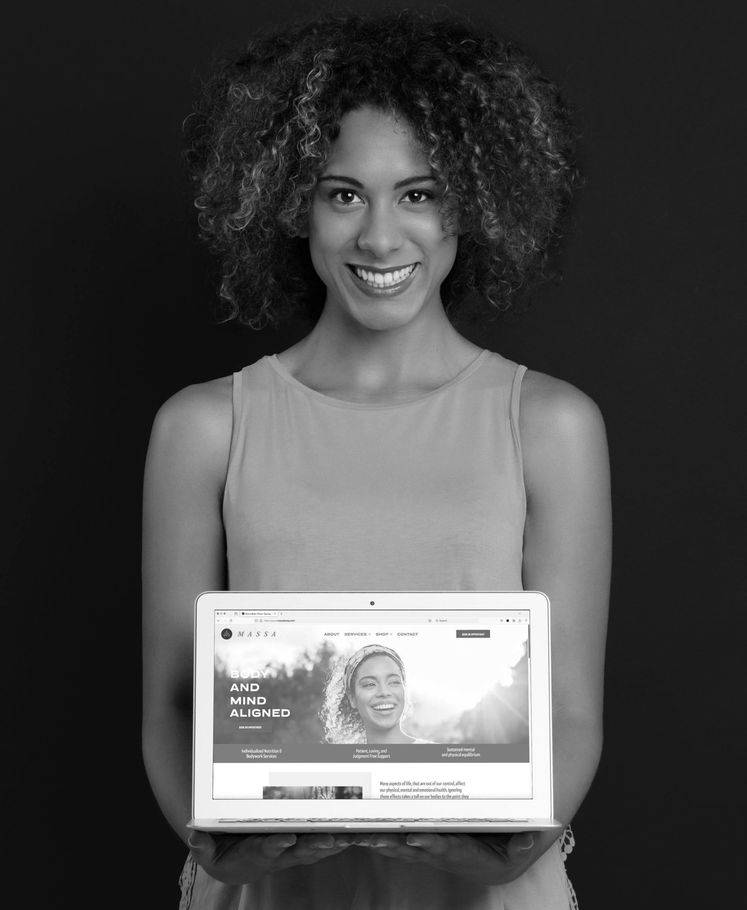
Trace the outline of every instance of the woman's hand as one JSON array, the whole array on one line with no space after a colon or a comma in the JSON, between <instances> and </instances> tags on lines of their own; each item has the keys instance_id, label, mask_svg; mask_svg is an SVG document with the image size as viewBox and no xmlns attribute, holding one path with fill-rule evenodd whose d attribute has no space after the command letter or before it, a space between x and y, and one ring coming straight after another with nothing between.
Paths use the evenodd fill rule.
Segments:
<instances>
[{"instance_id":1,"label":"woman's hand","mask_svg":"<svg viewBox=\"0 0 747 910\"><path fill-rule=\"evenodd\" d=\"M212 877L227 884L245 884L255 881L262 876L298 865L308 865L340 852L349 846L349 841L341 841L330 834L310 834L298 835L291 833L256 835L209 834L201 831L192 831L188 841L192 857Z\"/></svg>"},{"instance_id":2,"label":"woman's hand","mask_svg":"<svg viewBox=\"0 0 747 910\"><path fill-rule=\"evenodd\" d=\"M351 844L370 848L381 854L408 862L422 862L482 884L491 885L504 884L513 880L525 871L535 858L535 840L532 832L523 832L513 835L503 834L487 835L412 833L407 835L391 834L362 834L349 837Z\"/></svg>"}]
</instances>

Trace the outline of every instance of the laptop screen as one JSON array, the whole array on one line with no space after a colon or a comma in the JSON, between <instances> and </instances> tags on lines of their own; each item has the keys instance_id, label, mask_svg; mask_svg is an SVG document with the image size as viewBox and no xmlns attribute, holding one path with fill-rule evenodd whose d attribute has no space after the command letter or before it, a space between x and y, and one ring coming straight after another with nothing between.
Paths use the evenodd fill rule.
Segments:
<instances>
[{"instance_id":1,"label":"laptop screen","mask_svg":"<svg viewBox=\"0 0 747 910\"><path fill-rule=\"evenodd\" d=\"M529 800L533 797L530 610L526 609L454 609L411 605L406 600L396 609L333 607L293 609L286 598L277 609L217 606L211 613L210 641L212 653L212 799L219 801L292 800Z\"/></svg>"}]
</instances>

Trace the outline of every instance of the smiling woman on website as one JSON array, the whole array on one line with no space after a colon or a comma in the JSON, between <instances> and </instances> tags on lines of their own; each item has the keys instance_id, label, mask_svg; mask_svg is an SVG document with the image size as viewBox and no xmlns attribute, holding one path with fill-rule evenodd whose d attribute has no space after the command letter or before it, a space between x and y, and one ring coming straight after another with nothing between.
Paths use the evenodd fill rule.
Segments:
<instances>
[{"instance_id":1,"label":"smiling woman on website","mask_svg":"<svg viewBox=\"0 0 747 910\"><path fill-rule=\"evenodd\" d=\"M391 648L375 644L362 647L331 673L324 694L324 703L320 713L325 732L325 741L331 743L425 743L429 741L411 736L402 729L401 722L407 706L405 669L400 655Z\"/></svg>"},{"instance_id":2,"label":"smiling woman on website","mask_svg":"<svg viewBox=\"0 0 747 910\"><path fill-rule=\"evenodd\" d=\"M209 589L282 590L541 590L552 606L556 815L568 824L592 782L601 750L603 669L610 560L610 502L605 432L597 407L580 390L473 345L455 330L447 313L465 305L507 309L515 292L539 275L574 180L569 123L556 91L518 49L455 20L412 15L326 18L253 41L245 55L216 74L190 124L200 226L224 265L220 294L231 316L254 327L304 309L317 319L308 335L291 348L252 363L236 374L184 389L163 405L155 420L146 466L144 521L144 755L152 786L164 814L186 842L190 806L192 607L196 594ZM566 910L573 899L554 834L523 834L498 838L445 834L212 836L194 832L182 880L182 910L337 910L342 908Z\"/></svg>"}]
</instances>

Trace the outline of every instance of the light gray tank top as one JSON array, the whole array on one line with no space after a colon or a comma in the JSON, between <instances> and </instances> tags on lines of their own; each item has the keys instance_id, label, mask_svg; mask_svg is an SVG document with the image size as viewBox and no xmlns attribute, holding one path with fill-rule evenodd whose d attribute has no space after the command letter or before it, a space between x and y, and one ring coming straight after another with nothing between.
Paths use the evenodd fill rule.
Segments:
<instances>
[{"instance_id":1,"label":"light gray tank top","mask_svg":"<svg viewBox=\"0 0 747 910\"><path fill-rule=\"evenodd\" d=\"M230 590L521 590L522 545L526 506L518 425L520 387L525 368L485 350L470 365L445 385L412 401L385 406L339 401L298 383L275 356L265 357L233 376L233 429L223 506ZM482 886L424 864L409 864L374 854L376 850L354 847L312 865L295 867L240 887L218 883L188 859L181 880L181 910L497 910L567 910L573 900L557 844L517 879L505 886Z\"/></svg>"},{"instance_id":2,"label":"light gray tank top","mask_svg":"<svg viewBox=\"0 0 747 910\"><path fill-rule=\"evenodd\" d=\"M431 590L520 589L525 502L518 424L520 383L525 369L486 350L447 384L412 401L390 405L351 403L328 397L299 383L274 356L266 357L233 376L234 425L224 498L224 511L230 588L256 590Z\"/></svg>"}]
</instances>

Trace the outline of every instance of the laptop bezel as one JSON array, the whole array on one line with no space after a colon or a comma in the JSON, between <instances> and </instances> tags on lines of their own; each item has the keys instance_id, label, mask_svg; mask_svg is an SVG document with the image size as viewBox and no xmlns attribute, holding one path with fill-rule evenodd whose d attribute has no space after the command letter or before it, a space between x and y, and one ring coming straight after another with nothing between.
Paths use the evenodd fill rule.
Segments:
<instances>
[{"instance_id":1,"label":"laptop bezel","mask_svg":"<svg viewBox=\"0 0 747 910\"><path fill-rule=\"evenodd\" d=\"M373 610L402 609L402 599L408 600L405 609L462 610L528 610L530 614L532 665L530 720L531 728L532 797L520 799L458 799L376 800L376 819L415 819L436 822L446 817L463 820L526 818L553 820L550 603L545 594L535 591L481 591L477 592L409 591L284 592L205 591L196 598L194 608L194 698L192 784L192 827L213 827L216 821L239 820L248 827L253 823L260 825L269 813L285 822L304 821L311 815L326 817L318 821L322 828L326 819L366 823L357 800L317 800L310 806L308 800L275 800L270 813L267 801L256 799L225 800L212 798L213 771L214 635L216 610L319 610L331 608Z\"/></svg>"}]
</instances>

